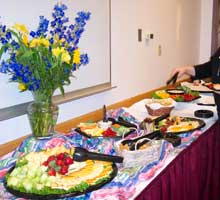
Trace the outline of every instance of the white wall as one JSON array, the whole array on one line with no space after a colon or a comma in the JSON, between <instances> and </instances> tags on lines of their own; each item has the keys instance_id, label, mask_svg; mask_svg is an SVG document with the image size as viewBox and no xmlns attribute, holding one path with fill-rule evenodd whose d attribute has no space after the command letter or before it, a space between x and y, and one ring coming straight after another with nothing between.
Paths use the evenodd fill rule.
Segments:
<instances>
[{"instance_id":1,"label":"white wall","mask_svg":"<svg viewBox=\"0 0 220 200\"><path fill-rule=\"evenodd\" d=\"M151 89L164 85L171 69L175 66L199 62L200 34L201 14L201 0L143 0L112 0L112 85L118 87L110 91L77 100L73 102L60 105L59 123L75 117L95 110L101 108L104 104L109 105L119 101L145 92ZM0 122L0 131L1 129L0 143L4 143L31 132L26 115L6 121ZM154 34L154 39L148 42L137 42L137 28L142 28L145 33L150 32ZM162 56L157 56L158 45L162 45ZM203 23L210 23L208 21Z\"/></svg>"},{"instance_id":2,"label":"white wall","mask_svg":"<svg viewBox=\"0 0 220 200\"><path fill-rule=\"evenodd\" d=\"M200 54L199 61L200 63L205 62L210 58L211 54L211 44L212 26L212 20L213 0L201 0L202 4L201 11L202 15L201 16L201 26L200 33L201 31L200 40Z\"/></svg>"}]
</instances>

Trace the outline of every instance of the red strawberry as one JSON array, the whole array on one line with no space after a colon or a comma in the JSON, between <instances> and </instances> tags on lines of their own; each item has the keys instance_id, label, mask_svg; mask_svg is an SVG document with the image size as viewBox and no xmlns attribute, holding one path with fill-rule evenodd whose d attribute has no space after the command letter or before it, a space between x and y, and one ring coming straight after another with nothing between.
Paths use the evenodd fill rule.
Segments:
<instances>
[{"instance_id":1,"label":"red strawberry","mask_svg":"<svg viewBox=\"0 0 220 200\"><path fill-rule=\"evenodd\" d=\"M213 89L213 84L211 83L207 85L209 86L208 87L211 89Z\"/></svg>"},{"instance_id":2,"label":"red strawberry","mask_svg":"<svg viewBox=\"0 0 220 200\"><path fill-rule=\"evenodd\" d=\"M65 158L65 153L61 153L57 155L57 159L62 160Z\"/></svg>"},{"instance_id":3,"label":"red strawberry","mask_svg":"<svg viewBox=\"0 0 220 200\"><path fill-rule=\"evenodd\" d=\"M64 167L63 165L59 171L60 174L65 175L68 171L68 166L64 165Z\"/></svg>"},{"instance_id":4,"label":"red strawberry","mask_svg":"<svg viewBox=\"0 0 220 200\"><path fill-rule=\"evenodd\" d=\"M64 161L65 164L68 165L73 164L73 159L70 157L66 157Z\"/></svg>"},{"instance_id":5,"label":"red strawberry","mask_svg":"<svg viewBox=\"0 0 220 200\"><path fill-rule=\"evenodd\" d=\"M51 161L56 159L57 158L53 155L51 156L49 156L47 160L49 164L50 160Z\"/></svg>"},{"instance_id":6,"label":"red strawberry","mask_svg":"<svg viewBox=\"0 0 220 200\"><path fill-rule=\"evenodd\" d=\"M115 132L110 128L108 128L103 134L104 137L115 137L116 136L116 132Z\"/></svg>"},{"instance_id":7,"label":"red strawberry","mask_svg":"<svg viewBox=\"0 0 220 200\"><path fill-rule=\"evenodd\" d=\"M42 164L45 166L48 166L49 162L48 164L48 161L44 161Z\"/></svg>"},{"instance_id":8,"label":"red strawberry","mask_svg":"<svg viewBox=\"0 0 220 200\"><path fill-rule=\"evenodd\" d=\"M49 176L56 176L56 170L52 168L50 168L47 173L48 173Z\"/></svg>"},{"instance_id":9,"label":"red strawberry","mask_svg":"<svg viewBox=\"0 0 220 200\"><path fill-rule=\"evenodd\" d=\"M65 165L64 164L64 161L60 159L57 159L56 161L56 165L61 166Z\"/></svg>"},{"instance_id":10,"label":"red strawberry","mask_svg":"<svg viewBox=\"0 0 220 200\"><path fill-rule=\"evenodd\" d=\"M164 126L163 125L160 129L161 133L165 133L167 130L168 129Z\"/></svg>"}]
</instances>

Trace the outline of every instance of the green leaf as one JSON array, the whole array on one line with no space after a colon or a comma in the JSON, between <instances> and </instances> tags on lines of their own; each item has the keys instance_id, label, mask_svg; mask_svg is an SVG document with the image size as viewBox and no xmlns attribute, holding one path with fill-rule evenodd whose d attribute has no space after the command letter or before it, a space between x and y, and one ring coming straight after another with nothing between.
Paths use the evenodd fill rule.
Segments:
<instances>
[{"instance_id":1,"label":"green leaf","mask_svg":"<svg viewBox=\"0 0 220 200\"><path fill-rule=\"evenodd\" d=\"M6 47L4 46L3 45L0 51L0 60L2 56L2 54L3 54Z\"/></svg>"},{"instance_id":2,"label":"green leaf","mask_svg":"<svg viewBox=\"0 0 220 200\"><path fill-rule=\"evenodd\" d=\"M53 160L49 162L49 167L55 168L56 166L56 162L57 161Z\"/></svg>"},{"instance_id":3,"label":"green leaf","mask_svg":"<svg viewBox=\"0 0 220 200\"><path fill-rule=\"evenodd\" d=\"M25 59L30 58L33 54L33 52L31 51L28 51L24 52L24 54L20 56L20 59Z\"/></svg>"},{"instance_id":4,"label":"green leaf","mask_svg":"<svg viewBox=\"0 0 220 200\"><path fill-rule=\"evenodd\" d=\"M64 87L61 85L59 88L62 95L63 97L64 95Z\"/></svg>"},{"instance_id":5,"label":"green leaf","mask_svg":"<svg viewBox=\"0 0 220 200\"><path fill-rule=\"evenodd\" d=\"M179 95L180 96L177 96L174 100L178 102L180 102L184 101L184 97Z\"/></svg>"}]
</instances>

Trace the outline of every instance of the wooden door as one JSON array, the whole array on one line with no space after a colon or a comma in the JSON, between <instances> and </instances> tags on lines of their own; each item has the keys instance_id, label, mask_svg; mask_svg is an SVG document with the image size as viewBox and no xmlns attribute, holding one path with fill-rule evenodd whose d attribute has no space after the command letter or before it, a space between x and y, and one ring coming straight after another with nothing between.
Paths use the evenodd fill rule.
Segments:
<instances>
[{"instance_id":1,"label":"wooden door","mask_svg":"<svg viewBox=\"0 0 220 200\"><path fill-rule=\"evenodd\" d=\"M213 0L213 12L212 29L212 33L211 54L213 55L215 51L216 51L219 46L220 48L220 0Z\"/></svg>"}]
</instances>

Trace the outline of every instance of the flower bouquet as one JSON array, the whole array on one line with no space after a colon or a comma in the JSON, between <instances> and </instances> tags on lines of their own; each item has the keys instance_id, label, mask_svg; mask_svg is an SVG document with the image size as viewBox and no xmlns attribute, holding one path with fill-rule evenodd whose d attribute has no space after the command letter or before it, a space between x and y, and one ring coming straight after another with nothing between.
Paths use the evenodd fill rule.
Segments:
<instances>
[{"instance_id":1,"label":"flower bouquet","mask_svg":"<svg viewBox=\"0 0 220 200\"><path fill-rule=\"evenodd\" d=\"M10 81L19 83L18 84L20 92L31 91L35 100L28 108L29 118L33 133L37 137L46 136L54 132L53 128L56 123L58 111L57 106L54 106L52 102L52 97L55 90L59 88L63 96L64 94L64 85L67 85L71 83L70 77L73 77L73 72L79 69L80 66L88 64L89 59L87 54L81 54L78 46L79 40L84 30L86 23L90 18L90 12L78 12L75 20L75 24L69 24L69 18L65 16L65 11L67 10L67 6L63 4L56 4L53 9L51 22L43 16L39 16L39 24L37 30L33 31L28 30L25 25L19 24L16 23L13 27L7 29L6 25L0 24L0 57L1 61L0 68L0 72L10 75Z\"/></svg>"}]
</instances>

